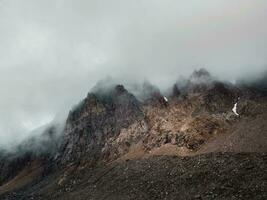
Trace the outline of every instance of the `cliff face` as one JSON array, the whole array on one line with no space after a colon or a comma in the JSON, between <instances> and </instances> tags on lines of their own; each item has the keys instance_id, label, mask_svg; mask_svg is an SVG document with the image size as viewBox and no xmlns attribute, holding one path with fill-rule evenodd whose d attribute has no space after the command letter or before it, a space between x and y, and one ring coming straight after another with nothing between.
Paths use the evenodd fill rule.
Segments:
<instances>
[{"instance_id":1,"label":"cliff face","mask_svg":"<svg viewBox=\"0 0 267 200\"><path fill-rule=\"evenodd\" d=\"M61 163L75 162L81 158L92 161L96 161L102 157L107 157L111 156L116 157L116 155L110 155L112 150L107 143L110 140L119 136L121 130L127 128L131 125L140 121L141 122L144 118L143 112L141 111L140 104L137 99L122 86L118 85L106 94L95 94L89 93L87 97L74 111L70 112L66 125L63 142L59 153L57 156Z\"/></svg>"}]
</instances>

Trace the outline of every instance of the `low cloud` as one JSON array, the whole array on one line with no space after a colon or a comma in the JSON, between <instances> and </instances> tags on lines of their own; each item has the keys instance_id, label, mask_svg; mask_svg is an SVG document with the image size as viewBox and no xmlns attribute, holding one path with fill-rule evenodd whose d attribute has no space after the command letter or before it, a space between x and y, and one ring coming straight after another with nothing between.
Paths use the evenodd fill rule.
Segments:
<instances>
[{"instance_id":1,"label":"low cloud","mask_svg":"<svg viewBox=\"0 0 267 200\"><path fill-rule=\"evenodd\" d=\"M45 1L37 0L18 1L0 0L0 89L1 93L0 106L0 146L6 146L17 142L28 136L30 131L51 121L60 113L67 113L71 107L82 99L98 80L110 76L123 83L149 81L161 89L169 88L181 76L187 76L195 69L204 67L218 78L233 81L237 79L248 79L252 76L256 77L267 69L267 26L264 20L267 16L267 1L257 0L238 0L234 1L216 0L205 0L201 1L187 0L174 1L168 0L139 0L135 1L115 0L49 0Z\"/></svg>"}]
</instances>

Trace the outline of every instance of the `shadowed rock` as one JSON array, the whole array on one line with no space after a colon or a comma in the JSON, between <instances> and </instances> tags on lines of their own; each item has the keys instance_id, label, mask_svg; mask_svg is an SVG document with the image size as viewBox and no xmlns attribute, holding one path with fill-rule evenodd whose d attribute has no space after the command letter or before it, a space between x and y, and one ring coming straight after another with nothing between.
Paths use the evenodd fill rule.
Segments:
<instances>
[{"instance_id":1,"label":"shadowed rock","mask_svg":"<svg viewBox=\"0 0 267 200\"><path fill-rule=\"evenodd\" d=\"M102 156L102 149L106 141L111 137L117 136L122 128L126 128L139 119L144 117L139 104L138 100L121 85L118 85L106 93L90 93L87 97L77 109L71 112L68 118L64 138L64 142L61 147L60 155L56 156L60 159L60 163L63 163L79 161L83 158L92 162L96 161Z\"/></svg>"}]
</instances>

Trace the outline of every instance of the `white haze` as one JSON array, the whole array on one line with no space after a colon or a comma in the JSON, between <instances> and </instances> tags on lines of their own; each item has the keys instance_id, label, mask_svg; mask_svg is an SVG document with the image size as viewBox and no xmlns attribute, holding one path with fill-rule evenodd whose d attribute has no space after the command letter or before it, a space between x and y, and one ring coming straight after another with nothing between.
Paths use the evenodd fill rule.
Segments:
<instances>
[{"instance_id":1,"label":"white haze","mask_svg":"<svg viewBox=\"0 0 267 200\"><path fill-rule=\"evenodd\" d=\"M266 69L267 57L267 0L261 0L104 0L0 0L0 90L1 94L0 105L0 148L15 143L27 136L30 131L52 120L58 113L67 112L71 106L81 100L97 81L108 76L114 77L124 82L149 80L160 88L164 88L175 82L180 75L187 75L197 68L205 67L217 77L231 81L239 77L247 77L251 74L259 74Z\"/></svg>"}]
</instances>

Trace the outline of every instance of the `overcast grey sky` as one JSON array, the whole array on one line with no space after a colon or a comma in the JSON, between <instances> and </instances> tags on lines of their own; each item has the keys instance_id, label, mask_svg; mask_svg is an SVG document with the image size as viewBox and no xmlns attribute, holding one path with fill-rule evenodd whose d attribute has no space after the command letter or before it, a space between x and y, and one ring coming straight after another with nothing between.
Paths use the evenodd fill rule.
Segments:
<instances>
[{"instance_id":1,"label":"overcast grey sky","mask_svg":"<svg viewBox=\"0 0 267 200\"><path fill-rule=\"evenodd\" d=\"M266 69L267 59L267 0L261 0L22 0L0 0L0 90L1 94L0 105L0 146L14 142L26 136L29 131L52 120L57 113L68 109L85 95L97 80L110 76L127 81L148 79L160 87L164 87L172 83L181 75L186 75L196 68L205 67L217 76L231 81L240 76L247 76L252 73L259 73Z\"/></svg>"}]
</instances>

